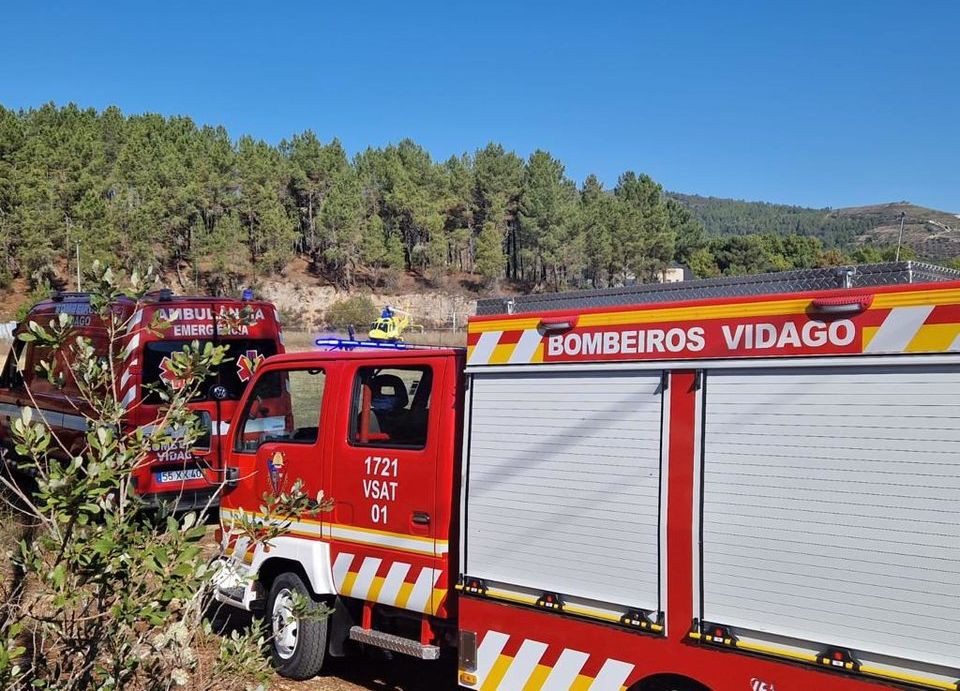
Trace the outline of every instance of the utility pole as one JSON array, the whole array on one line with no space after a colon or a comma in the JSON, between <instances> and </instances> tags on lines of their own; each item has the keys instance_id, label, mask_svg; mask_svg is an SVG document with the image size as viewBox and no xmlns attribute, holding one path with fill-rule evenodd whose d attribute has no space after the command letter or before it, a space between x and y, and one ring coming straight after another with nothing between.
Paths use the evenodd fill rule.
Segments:
<instances>
[{"instance_id":1,"label":"utility pole","mask_svg":"<svg viewBox=\"0 0 960 691\"><path fill-rule=\"evenodd\" d=\"M900 224L898 240L897 248L896 252L895 261L899 262L900 253L902 241L903 228L904 226L905 211L901 211L900 218Z\"/></svg>"},{"instance_id":2,"label":"utility pole","mask_svg":"<svg viewBox=\"0 0 960 691\"><path fill-rule=\"evenodd\" d=\"M81 283L80 253L80 242L79 239L76 243L76 276L77 292L82 292Z\"/></svg>"}]
</instances>

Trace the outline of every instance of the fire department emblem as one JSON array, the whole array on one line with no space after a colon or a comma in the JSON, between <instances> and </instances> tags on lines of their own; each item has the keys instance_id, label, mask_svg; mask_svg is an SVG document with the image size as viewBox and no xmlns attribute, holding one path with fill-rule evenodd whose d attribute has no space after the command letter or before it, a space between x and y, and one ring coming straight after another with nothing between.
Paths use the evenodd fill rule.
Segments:
<instances>
[{"instance_id":1,"label":"fire department emblem","mask_svg":"<svg viewBox=\"0 0 960 691\"><path fill-rule=\"evenodd\" d=\"M186 386L187 380L175 371L172 359L168 356L162 359L160 363L160 371L159 375L160 379L172 389L177 390L183 389Z\"/></svg>"},{"instance_id":2,"label":"fire department emblem","mask_svg":"<svg viewBox=\"0 0 960 691\"><path fill-rule=\"evenodd\" d=\"M239 380L243 382L249 381L265 358L255 350L248 350L246 353L240 356L237 361L238 375Z\"/></svg>"},{"instance_id":3,"label":"fire department emblem","mask_svg":"<svg viewBox=\"0 0 960 691\"><path fill-rule=\"evenodd\" d=\"M268 461L268 468L270 481L274 494L279 494L282 488L285 474L285 458L282 452L276 451Z\"/></svg>"}]
</instances>

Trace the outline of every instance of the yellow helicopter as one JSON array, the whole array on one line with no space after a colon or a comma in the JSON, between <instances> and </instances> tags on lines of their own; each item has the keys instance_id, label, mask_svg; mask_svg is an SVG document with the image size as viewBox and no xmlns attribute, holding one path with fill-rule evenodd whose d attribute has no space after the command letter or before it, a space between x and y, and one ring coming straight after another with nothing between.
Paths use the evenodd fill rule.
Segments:
<instances>
[{"instance_id":1,"label":"yellow helicopter","mask_svg":"<svg viewBox=\"0 0 960 691\"><path fill-rule=\"evenodd\" d=\"M423 330L422 326L410 323L410 314L404 310L389 306L385 306L380 315L373 323L368 335L370 339L380 341L403 341L402 332L411 326Z\"/></svg>"}]
</instances>

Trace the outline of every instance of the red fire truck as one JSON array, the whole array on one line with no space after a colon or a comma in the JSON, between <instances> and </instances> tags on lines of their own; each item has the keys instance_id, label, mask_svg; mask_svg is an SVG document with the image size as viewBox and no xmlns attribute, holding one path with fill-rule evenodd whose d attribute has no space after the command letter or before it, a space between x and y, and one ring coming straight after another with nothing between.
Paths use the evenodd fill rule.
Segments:
<instances>
[{"instance_id":1,"label":"red fire truck","mask_svg":"<svg viewBox=\"0 0 960 691\"><path fill-rule=\"evenodd\" d=\"M231 435L230 471L236 483L220 505L225 558L217 595L222 602L265 612L273 628L272 658L281 673L298 679L316 674L326 654L342 655L348 640L432 660L447 648L460 662L448 685L479 689L589 689L779 691L864 691L881 687L958 689L960 663L960 273L914 263L899 263L481 302L469 326L468 349L370 348L347 342L330 351L272 357L256 374ZM252 547L229 529L237 511L257 514L263 493L284 488L295 477L334 500L333 511L299 518L282 538ZM333 604L329 620L297 616L297 594Z\"/></svg>"},{"instance_id":2,"label":"red fire truck","mask_svg":"<svg viewBox=\"0 0 960 691\"><path fill-rule=\"evenodd\" d=\"M216 381L204 382L197 398L190 405L209 432L191 447L175 439L156 444L151 462L136 469L134 477L138 492L149 504L168 503L182 510L206 505L222 484L222 450L219 442L227 430L247 382L263 359L282 351L282 336L276 310L269 302L228 298L177 296L167 289L152 293L143 300L122 299L113 307L124 332L116 347L122 360L114 394L124 407L130 428L148 429L156 422L161 400L148 386L164 382L176 386L169 364L171 354L194 342L226 344L229 348L227 360L217 369ZM45 327L64 313L70 315L74 333L89 337L100 355L106 356L109 349L108 326L92 308L88 293L59 293L33 307L16 331L14 344L0 378L0 443L11 451L10 424L26 406L34 409L60 436L67 448L82 448L88 426L87 409L74 380L68 376L60 388L35 369L39 362L59 360L65 365L70 356L68 347L58 353L15 339L32 320ZM216 401L209 393L215 383L227 397ZM159 332L150 326L160 323L168 325ZM242 309L246 317L238 319Z\"/></svg>"}]
</instances>

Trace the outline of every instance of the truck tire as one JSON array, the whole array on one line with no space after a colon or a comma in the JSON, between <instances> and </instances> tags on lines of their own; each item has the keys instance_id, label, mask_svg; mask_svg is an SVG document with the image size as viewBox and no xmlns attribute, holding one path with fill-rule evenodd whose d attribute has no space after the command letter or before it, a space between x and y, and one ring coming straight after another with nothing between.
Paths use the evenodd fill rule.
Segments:
<instances>
[{"instance_id":1,"label":"truck tire","mask_svg":"<svg viewBox=\"0 0 960 691\"><path fill-rule=\"evenodd\" d=\"M306 680L318 674L324 662L327 644L328 618L308 618L300 620L293 614L294 592L312 601L317 601L299 575L291 572L285 572L278 575L271 584L267 600L265 614L268 619L268 631L273 666L281 676L296 680Z\"/></svg>"}]
</instances>

